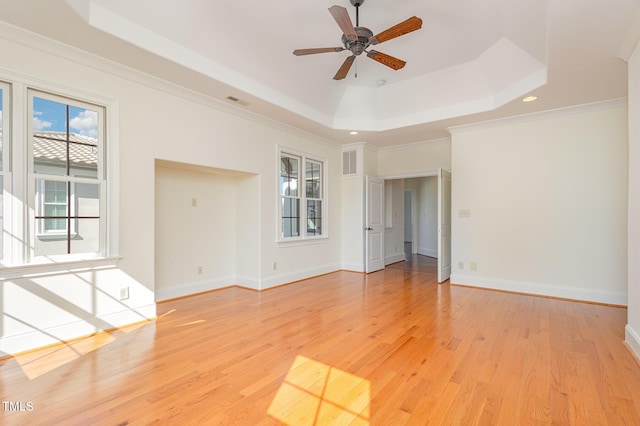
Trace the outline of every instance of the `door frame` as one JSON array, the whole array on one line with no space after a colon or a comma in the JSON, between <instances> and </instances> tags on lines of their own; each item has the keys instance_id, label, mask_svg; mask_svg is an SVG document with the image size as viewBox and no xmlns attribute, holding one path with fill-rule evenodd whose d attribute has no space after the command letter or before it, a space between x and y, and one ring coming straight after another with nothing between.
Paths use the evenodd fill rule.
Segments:
<instances>
[{"instance_id":1,"label":"door frame","mask_svg":"<svg viewBox=\"0 0 640 426\"><path fill-rule=\"evenodd\" d=\"M404 189L405 197L407 192L410 194L411 200L411 254L416 254L418 251L417 241L418 237L417 224L418 220L417 205L417 192L415 188L411 188L407 189ZM393 180L392 178L387 180Z\"/></svg>"},{"instance_id":2,"label":"door frame","mask_svg":"<svg viewBox=\"0 0 640 426\"><path fill-rule=\"evenodd\" d=\"M387 175L377 176L384 181L390 180L405 179L417 178L428 177L438 177L440 168L429 171L414 173L401 174ZM412 242L412 245L417 244L417 240L416 242ZM415 239L417 239L417 235L415 234ZM416 234L418 233L416 229ZM416 250L417 253L417 247Z\"/></svg>"},{"instance_id":3,"label":"door frame","mask_svg":"<svg viewBox=\"0 0 640 426\"><path fill-rule=\"evenodd\" d=\"M451 234L452 213L451 206L451 172L443 169L439 169L438 178L438 188L437 192L438 204L438 256L437 267L438 283L441 283L449 279L451 274ZM448 211L448 220L444 217Z\"/></svg>"}]
</instances>

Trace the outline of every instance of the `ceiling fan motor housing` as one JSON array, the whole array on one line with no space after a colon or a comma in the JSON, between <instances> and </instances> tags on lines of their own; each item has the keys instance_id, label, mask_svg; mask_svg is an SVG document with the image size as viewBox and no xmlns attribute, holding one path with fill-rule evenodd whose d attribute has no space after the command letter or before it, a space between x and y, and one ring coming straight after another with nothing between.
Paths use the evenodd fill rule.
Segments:
<instances>
[{"instance_id":1,"label":"ceiling fan motor housing","mask_svg":"<svg viewBox=\"0 0 640 426\"><path fill-rule=\"evenodd\" d=\"M346 49L350 51L355 55L360 55L369 45L369 39L373 36L373 32L369 29L365 27L354 27L357 37L342 35L342 41Z\"/></svg>"}]
</instances>

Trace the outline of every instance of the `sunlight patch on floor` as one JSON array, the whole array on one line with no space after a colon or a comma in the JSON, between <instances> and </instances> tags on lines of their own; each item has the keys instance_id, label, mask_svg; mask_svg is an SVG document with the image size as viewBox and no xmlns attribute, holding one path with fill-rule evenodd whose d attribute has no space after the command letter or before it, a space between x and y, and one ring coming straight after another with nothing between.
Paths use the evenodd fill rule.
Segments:
<instances>
[{"instance_id":1,"label":"sunlight patch on floor","mask_svg":"<svg viewBox=\"0 0 640 426\"><path fill-rule=\"evenodd\" d=\"M206 322L205 320L195 320L193 321L177 325L174 326L175 328L199 324Z\"/></svg>"},{"instance_id":2,"label":"sunlight patch on floor","mask_svg":"<svg viewBox=\"0 0 640 426\"><path fill-rule=\"evenodd\" d=\"M148 325L150 321L146 320L135 324L129 325L107 331L103 331L87 337L65 342L30 352L24 353L13 357L28 379L33 380L69 363L78 359L83 356L99 349L115 341L117 338L118 333L128 334L140 330Z\"/></svg>"},{"instance_id":3,"label":"sunlight patch on floor","mask_svg":"<svg viewBox=\"0 0 640 426\"><path fill-rule=\"evenodd\" d=\"M370 381L325 364L299 355L294 361L268 410L269 415L289 425L345 424L360 425L368 425L370 416Z\"/></svg>"},{"instance_id":4,"label":"sunlight patch on floor","mask_svg":"<svg viewBox=\"0 0 640 426\"><path fill-rule=\"evenodd\" d=\"M92 337L67 343L61 346L57 345L53 347L25 354L15 357L16 361L20 366L25 374L31 381L85 355L116 340L110 333L99 333Z\"/></svg>"}]
</instances>

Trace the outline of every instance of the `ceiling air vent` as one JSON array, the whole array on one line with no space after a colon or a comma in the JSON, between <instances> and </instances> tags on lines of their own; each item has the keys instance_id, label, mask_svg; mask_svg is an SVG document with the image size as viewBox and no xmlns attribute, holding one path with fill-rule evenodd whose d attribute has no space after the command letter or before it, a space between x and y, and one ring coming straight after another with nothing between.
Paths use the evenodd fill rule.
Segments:
<instances>
[{"instance_id":1,"label":"ceiling air vent","mask_svg":"<svg viewBox=\"0 0 640 426\"><path fill-rule=\"evenodd\" d=\"M233 96L227 96L226 99L234 103L236 103L240 105L245 106L249 105L249 102L242 100Z\"/></svg>"}]
</instances>

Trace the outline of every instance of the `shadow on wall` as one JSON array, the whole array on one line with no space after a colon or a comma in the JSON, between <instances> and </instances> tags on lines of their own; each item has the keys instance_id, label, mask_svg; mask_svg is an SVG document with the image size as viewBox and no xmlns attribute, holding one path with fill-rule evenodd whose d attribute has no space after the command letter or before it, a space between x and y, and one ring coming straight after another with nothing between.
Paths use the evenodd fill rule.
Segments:
<instances>
[{"instance_id":1,"label":"shadow on wall","mask_svg":"<svg viewBox=\"0 0 640 426\"><path fill-rule=\"evenodd\" d=\"M0 305L2 312L0 319L0 356L5 356L37 348L61 343L67 345L74 339L101 332L111 333L119 327L151 319L156 315L152 292L114 266L77 269L33 274L28 277L12 279L4 278L0 294Z\"/></svg>"}]
</instances>

